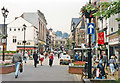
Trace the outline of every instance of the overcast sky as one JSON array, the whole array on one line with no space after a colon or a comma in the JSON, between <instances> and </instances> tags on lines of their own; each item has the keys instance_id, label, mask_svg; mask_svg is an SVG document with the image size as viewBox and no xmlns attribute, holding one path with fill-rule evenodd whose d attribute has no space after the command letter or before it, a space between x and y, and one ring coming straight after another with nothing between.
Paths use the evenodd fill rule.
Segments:
<instances>
[{"instance_id":1,"label":"overcast sky","mask_svg":"<svg viewBox=\"0 0 120 83\"><path fill-rule=\"evenodd\" d=\"M79 11L80 13L80 8L87 2L89 2L89 0L0 0L0 10L4 5L6 9L7 8L9 12L8 17L6 20L6 23L8 23L14 20L15 17L19 17L22 13L27 12L37 12L37 10L39 10L43 13L44 13L46 19L48 24L47 26L48 30L50 27L53 28L54 31L59 30L63 31L64 32L68 32L69 34L70 30L71 20L73 18L78 18L80 16ZM4 23L3 22L3 19L2 12L0 14L0 24Z\"/></svg>"}]
</instances>

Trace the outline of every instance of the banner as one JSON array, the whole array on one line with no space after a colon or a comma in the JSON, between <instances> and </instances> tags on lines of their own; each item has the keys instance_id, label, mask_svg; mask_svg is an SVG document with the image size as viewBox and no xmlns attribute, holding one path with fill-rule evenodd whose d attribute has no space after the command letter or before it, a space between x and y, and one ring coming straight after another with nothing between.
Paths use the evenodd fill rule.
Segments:
<instances>
[{"instance_id":1,"label":"banner","mask_svg":"<svg viewBox=\"0 0 120 83\"><path fill-rule=\"evenodd\" d=\"M99 34L98 32L98 44L104 44L104 32L100 32Z\"/></svg>"}]
</instances>

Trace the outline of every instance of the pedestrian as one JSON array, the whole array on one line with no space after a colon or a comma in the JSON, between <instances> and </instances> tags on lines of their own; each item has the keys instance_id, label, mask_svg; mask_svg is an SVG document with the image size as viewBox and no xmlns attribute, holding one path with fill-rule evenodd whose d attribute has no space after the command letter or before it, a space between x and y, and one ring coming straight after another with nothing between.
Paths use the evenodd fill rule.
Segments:
<instances>
[{"instance_id":1,"label":"pedestrian","mask_svg":"<svg viewBox=\"0 0 120 83\"><path fill-rule=\"evenodd\" d=\"M93 55L93 63L95 66L96 56L96 55Z\"/></svg>"},{"instance_id":2,"label":"pedestrian","mask_svg":"<svg viewBox=\"0 0 120 83\"><path fill-rule=\"evenodd\" d=\"M79 60L78 59L78 53L76 51L75 57L75 61Z\"/></svg>"},{"instance_id":3,"label":"pedestrian","mask_svg":"<svg viewBox=\"0 0 120 83\"><path fill-rule=\"evenodd\" d=\"M25 62L26 64L28 56L27 50L24 54Z\"/></svg>"},{"instance_id":4,"label":"pedestrian","mask_svg":"<svg viewBox=\"0 0 120 83\"><path fill-rule=\"evenodd\" d=\"M114 57L115 56L111 56L111 59L109 60L111 73L114 77L115 68L114 67L115 62Z\"/></svg>"},{"instance_id":5,"label":"pedestrian","mask_svg":"<svg viewBox=\"0 0 120 83\"><path fill-rule=\"evenodd\" d=\"M18 73L20 65L21 63L22 65L22 56L19 52L19 50L16 50L16 52L13 56L12 61L15 65L15 78L19 77L18 76Z\"/></svg>"},{"instance_id":6,"label":"pedestrian","mask_svg":"<svg viewBox=\"0 0 120 83\"><path fill-rule=\"evenodd\" d=\"M60 51L58 51L58 60L60 56Z\"/></svg>"},{"instance_id":7,"label":"pedestrian","mask_svg":"<svg viewBox=\"0 0 120 83\"><path fill-rule=\"evenodd\" d=\"M105 71L103 65L99 62L98 61L96 72L96 73L97 80L99 76L99 79L104 79L105 73Z\"/></svg>"},{"instance_id":8,"label":"pedestrian","mask_svg":"<svg viewBox=\"0 0 120 83\"><path fill-rule=\"evenodd\" d=\"M41 63L41 67L42 65L42 63L44 59L44 56L42 52L39 58L39 59Z\"/></svg>"},{"instance_id":9,"label":"pedestrian","mask_svg":"<svg viewBox=\"0 0 120 83\"><path fill-rule=\"evenodd\" d=\"M33 54L34 63L35 69L37 66L38 55L35 50Z\"/></svg>"},{"instance_id":10,"label":"pedestrian","mask_svg":"<svg viewBox=\"0 0 120 83\"><path fill-rule=\"evenodd\" d=\"M49 63L50 67L52 66L54 57L53 58L53 53L50 53L49 59Z\"/></svg>"},{"instance_id":11,"label":"pedestrian","mask_svg":"<svg viewBox=\"0 0 120 83\"><path fill-rule=\"evenodd\" d=\"M101 53L100 58L100 64L104 63L103 62L103 55Z\"/></svg>"},{"instance_id":12,"label":"pedestrian","mask_svg":"<svg viewBox=\"0 0 120 83\"><path fill-rule=\"evenodd\" d=\"M103 57L104 68L108 69L107 68L107 55L104 54Z\"/></svg>"}]
</instances>

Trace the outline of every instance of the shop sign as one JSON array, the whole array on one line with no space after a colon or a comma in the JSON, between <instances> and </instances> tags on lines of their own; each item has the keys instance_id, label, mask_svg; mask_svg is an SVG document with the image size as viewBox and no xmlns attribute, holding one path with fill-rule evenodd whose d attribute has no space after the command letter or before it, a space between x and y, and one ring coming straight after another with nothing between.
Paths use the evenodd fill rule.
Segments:
<instances>
[{"instance_id":1,"label":"shop sign","mask_svg":"<svg viewBox=\"0 0 120 83\"><path fill-rule=\"evenodd\" d=\"M99 34L98 32L98 44L104 44L104 32L100 32Z\"/></svg>"}]
</instances>

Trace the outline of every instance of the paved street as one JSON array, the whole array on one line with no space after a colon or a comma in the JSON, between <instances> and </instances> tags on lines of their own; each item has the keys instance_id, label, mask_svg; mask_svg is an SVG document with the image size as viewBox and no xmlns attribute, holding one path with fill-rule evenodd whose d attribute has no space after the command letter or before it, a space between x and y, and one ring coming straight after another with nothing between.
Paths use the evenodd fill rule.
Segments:
<instances>
[{"instance_id":1,"label":"paved street","mask_svg":"<svg viewBox=\"0 0 120 83\"><path fill-rule=\"evenodd\" d=\"M16 80L14 77L14 73L6 74L2 75L2 80L5 81L74 81L76 80L75 75L69 74L68 71L68 66L63 66L65 65L61 66L59 65L59 61L56 56L54 62L53 67L50 67L47 62L48 62L48 58L44 61L43 66L38 65L38 67L36 68L34 68L33 63L33 61L31 60L28 61L27 64L24 65L24 71L23 73L19 73L19 76Z\"/></svg>"}]
</instances>

